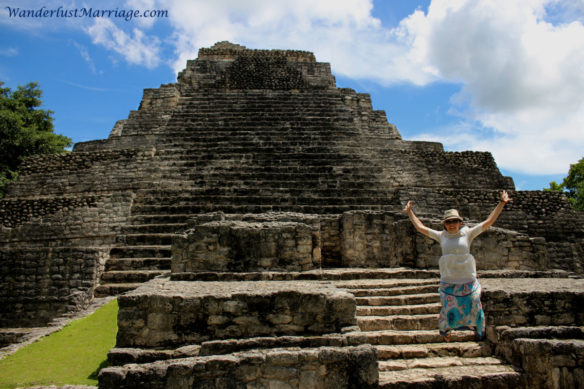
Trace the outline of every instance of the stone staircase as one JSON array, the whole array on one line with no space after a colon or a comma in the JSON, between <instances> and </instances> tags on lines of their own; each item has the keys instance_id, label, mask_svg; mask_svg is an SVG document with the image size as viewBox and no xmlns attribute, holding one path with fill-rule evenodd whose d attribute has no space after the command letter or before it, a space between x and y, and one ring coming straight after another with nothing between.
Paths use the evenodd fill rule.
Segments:
<instances>
[{"instance_id":1,"label":"stone staircase","mask_svg":"<svg viewBox=\"0 0 584 389\"><path fill-rule=\"evenodd\" d=\"M440 308L438 289L438 279L427 280L362 280L337 283L356 296L358 325L366 336L368 342L377 348L379 361L379 388L436 388L441 387L504 388L518 387L522 376L515 369L498 358L492 356L491 346L486 342L477 342L472 331L454 331L450 342L444 342L437 329L437 325Z\"/></svg>"},{"instance_id":2,"label":"stone staircase","mask_svg":"<svg viewBox=\"0 0 584 389\"><path fill-rule=\"evenodd\" d=\"M171 263L171 244L173 232L183 230L186 225L182 217L183 223L177 222L177 218L172 218L162 216L158 219L149 217L146 224L136 224L128 226L123 229L125 234L118 236L118 245L110 250L110 257L106 262L104 272L101 277L100 285L96 288L95 295L99 297L121 294L134 289L152 278L170 273ZM144 223L144 218L134 218L136 223Z\"/></svg>"},{"instance_id":3,"label":"stone staircase","mask_svg":"<svg viewBox=\"0 0 584 389\"><path fill-rule=\"evenodd\" d=\"M117 294L133 289L143 281L168 272L172 234L184 228L189 217L198 214L217 211L238 214L278 211L314 214L339 214L351 210L390 210L392 204L400 203L398 189L411 180L424 183L428 187L440 187L441 181L434 179L439 175L448 176L461 167L457 163L447 162L442 165L443 172L429 171L427 158L443 153L440 145L403 142L396 129L388 124L383 111L373 111L369 96L346 89L329 88L301 91L277 90L183 90L175 108L158 121L142 109L132 112L123 129L124 136L152 139L153 157L149 179L152 184L138 186L132 203L130 225L124 226L111 253L96 293L100 296ZM491 190L494 183L480 183L488 174L481 173L483 163L469 173L468 179Z\"/></svg>"},{"instance_id":4,"label":"stone staircase","mask_svg":"<svg viewBox=\"0 0 584 389\"><path fill-rule=\"evenodd\" d=\"M343 94L336 89L299 95L289 92L245 92L197 93L183 96L176 111L158 136L155 146L159 169L152 175L160 182L137 191L132 207L131 225L125 226L111 251L95 295L101 296L118 294L135 288L142 282L166 273L170 268L170 248L173 233L183 230L189 217L197 214L216 211L228 213L256 213L270 211L301 211L307 213L339 213L351 209L381 209L393 192L379 186L379 176L383 170L381 161L369 161L358 155L364 149L358 134L364 135L355 126L351 109L343 102ZM126 132L147 130L154 133L157 129L135 124L125 128Z\"/></svg>"}]
</instances>

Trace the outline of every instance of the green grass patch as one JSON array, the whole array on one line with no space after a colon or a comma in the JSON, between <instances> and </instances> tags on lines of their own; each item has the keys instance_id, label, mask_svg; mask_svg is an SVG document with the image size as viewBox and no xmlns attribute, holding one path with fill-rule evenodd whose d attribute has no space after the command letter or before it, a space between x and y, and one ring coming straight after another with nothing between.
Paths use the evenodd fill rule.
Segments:
<instances>
[{"instance_id":1,"label":"green grass patch","mask_svg":"<svg viewBox=\"0 0 584 389\"><path fill-rule=\"evenodd\" d=\"M46 385L97 385L97 375L100 369L107 366L107 353L115 344L115 339L117 331L117 315L118 309L117 300L113 300L105 305L89 316L69 323L63 329L19 350L14 354L0 361L0 388L10 388Z\"/></svg>"}]
</instances>

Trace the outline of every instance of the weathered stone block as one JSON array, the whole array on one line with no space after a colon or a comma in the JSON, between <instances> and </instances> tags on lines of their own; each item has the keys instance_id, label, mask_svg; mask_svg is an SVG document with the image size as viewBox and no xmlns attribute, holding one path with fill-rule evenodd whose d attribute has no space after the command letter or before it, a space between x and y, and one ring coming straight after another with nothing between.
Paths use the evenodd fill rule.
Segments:
<instances>
[{"instance_id":1,"label":"weathered stone block","mask_svg":"<svg viewBox=\"0 0 584 389\"><path fill-rule=\"evenodd\" d=\"M346 389L354 388L369 389L378 388L377 356L374 348L368 344L363 346L339 348L327 347L312 349L277 349L242 352L229 355L197 357L178 360L161 361L147 364L112 367L102 369L99 376L99 389L136 388L146 384L149 388L192 387L194 382L198 388L301 388Z\"/></svg>"},{"instance_id":2,"label":"weathered stone block","mask_svg":"<svg viewBox=\"0 0 584 389\"><path fill-rule=\"evenodd\" d=\"M313 232L311 227L303 223L291 222L273 222L215 221L199 225L181 235L176 236L173 240L172 255L173 255L172 268L173 273L178 273L204 271L290 271L309 270L314 268L320 259L314 256L315 249L312 236Z\"/></svg>"},{"instance_id":3,"label":"weathered stone block","mask_svg":"<svg viewBox=\"0 0 584 389\"><path fill-rule=\"evenodd\" d=\"M184 282L159 279L151 281L134 291L119 297L117 347L175 347L214 339L245 338L279 335L312 335L332 333L339 333L341 329L356 324L355 314L356 309L354 296L327 283L294 281L252 282Z\"/></svg>"}]
</instances>

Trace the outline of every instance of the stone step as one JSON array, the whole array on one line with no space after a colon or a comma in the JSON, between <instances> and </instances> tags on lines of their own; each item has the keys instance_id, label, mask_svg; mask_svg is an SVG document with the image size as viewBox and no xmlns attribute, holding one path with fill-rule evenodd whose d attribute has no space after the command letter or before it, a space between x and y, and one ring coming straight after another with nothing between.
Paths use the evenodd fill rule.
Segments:
<instances>
[{"instance_id":1,"label":"stone step","mask_svg":"<svg viewBox=\"0 0 584 389\"><path fill-rule=\"evenodd\" d=\"M486 342L472 342L458 342L436 343L409 345L379 345L375 346L378 352L378 356L379 360L398 359L428 358L431 357L462 357L466 358L487 357L492 355L492 346Z\"/></svg>"},{"instance_id":2,"label":"stone step","mask_svg":"<svg viewBox=\"0 0 584 389\"><path fill-rule=\"evenodd\" d=\"M252 159L267 160L281 159L286 160L295 160L298 156L307 154L312 156L311 160L330 160L353 161L366 163L379 162L381 157L385 156L383 144L375 145L367 145L355 140L355 135L346 130L346 134L336 134L335 143L331 143L331 130L327 127L322 129L312 128L303 128L288 134L279 129L274 130L258 129L254 127L249 129L223 130L203 127L189 130L190 134L177 135L162 140L157 145L156 155L166 160L175 160L182 156L199 156L203 159L211 157L215 154L237 157L241 158L244 151L245 162ZM373 160L365 159L363 155L372 153ZM177 138L184 142L178 143Z\"/></svg>"},{"instance_id":3,"label":"stone step","mask_svg":"<svg viewBox=\"0 0 584 389\"><path fill-rule=\"evenodd\" d=\"M295 209L301 206L311 207L315 209L327 206L331 208L345 209L353 207L380 209L383 199L387 200L387 197L380 197L376 203L375 199L365 197L361 198L322 197L294 197L288 194L279 192L281 193L274 193L274 196L282 196L277 198L268 195L262 196L201 196L198 201L194 201L190 204L174 205L170 202L167 204L147 204L135 205L132 210L134 214L196 214L207 209L237 209L236 204L245 207L270 206L277 210Z\"/></svg>"},{"instance_id":4,"label":"stone step","mask_svg":"<svg viewBox=\"0 0 584 389\"><path fill-rule=\"evenodd\" d=\"M96 287L95 292L95 297L101 297L114 296L122 294L140 287L143 283L126 283L122 284L102 284Z\"/></svg>"},{"instance_id":5,"label":"stone step","mask_svg":"<svg viewBox=\"0 0 584 389\"><path fill-rule=\"evenodd\" d=\"M30 334L39 329L37 328L0 328L0 349L1 349L12 344L19 343ZM0 350L0 359L2 358L3 350Z\"/></svg>"},{"instance_id":6,"label":"stone step","mask_svg":"<svg viewBox=\"0 0 584 389\"><path fill-rule=\"evenodd\" d=\"M349 210L381 210L388 209L384 206L378 204L356 203L337 205L326 205L326 200L292 204L277 204L269 203L267 199L265 203L251 202L247 203L244 201L231 198L230 201L224 199L224 201L206 204L186 206L146 206L134 209L135 215L167 215L188 213L192 215L202 213L221 211L225 213L250 213L283 212L288 211L292 212L309 213L313 214L319 212L325 214L335 214L342 213ZM238 205L230 205L234 203L241 203ZM140 255L145 257L154 255Z\"/></svg>"},{"instance_id":7,"label":"stone step","mask_svg":"<svg viewBox=\"0 0 584 389\"><path fill-rule=\"evenodd\" d=\"M186 228L187 223L160 223L158 224L144 224L130 225L122 227L122 232L128 234L145 234L168 233L183 232ZM185 218L189 217L185 214Z\"/></svg>"},{"instance_id":8,"label":"stone step","mask_svg":"<svg viewBox=\"0 0 584 389\"><path fill-rule=\"evenodd\" d=\"M261 198L278 192L287 194L293 196L304 196L304 199L313 199L317 197L328 197L334 194L338 194L341 191L335 188L331 189L313 188L311 193L308 189L287 188L283 188L276 186L272 186L265 182L263 185L255 188L233 187L228 186L211 188L196 188L188 189L181 195L151 194L145 193L136 199L139 203L133 207L144 205L145 202L160 202L178 206L192 204L211 197L249 197L255 195ZM375 190L360 188L345 188L342 189L342 194L345 199L350 199L371 196L378 198L392 196L394 191L386 190ZM242 181L239 181L239 185L242 185Z\"/></svg>"},{"instance_id":9,"label":"stone step","mask_svg":"<svg viewBox=\"0 0 584 389\"><path fill-rule=\"evenodd\" d=\"M435 285L438 289L439 281L439 274L437 270L422 270L407 268L392 268L393 271L410 272L411 277L403 279L392 277L388 277L388 279L378 279L374 278L366 279L352 279L344 281L339 281L334 284L338 287L344 288L349 292L356 289L390 289L394 288L400 290L403 288L416 287L418 286L423 287L429 285Z\"/></svg>"},{"instance_id":10,"label":"stone step","mask_svg":"<svg viewBox=\"0 0 584 389\"><path fill-rule=\"evenodd\" d=\"M403 315L381 316L361 316L357 317L357 323L362 331L396 330L431 330L437 328L439 315L435 314L423 314L419 315Z\"/></svg>"},{"instance_id":11,"label":"stone step","mask_svg":"<svg viewBox=\"0 0 584 389\"><path fill-rule=\"evenodd\" d=\"M439 284L432 283L427 285L407 286L401 287L381 288L355 288L348 291L356 297L388 296L394 296L412 294L434 293L439 289Z\"/></svg>"},{"instance_id":12,"label":"stone step","mask_svg":"<svg viewBox=\"0 0 584 389\"><path fill-rule=\"evenodd\" d=\"M167 270L111 270L103 273L101 277L101 282L105 284L123 284L132 283L145 282L158 276L165 275L171 272Z\"/></svg>"},{"instance_id":13,"label":"stone step","mask_svg":"<svg viewBox=\"0 0 584 389\"><path fill-rule=\"evenodd\" d=\"M379 389L434 388L462 388L485 389L498 389L521 388L523 382L521 374L512 367L504 364L479 364L477 365L470 364L466 365L428 368L416 368L394 371L381 371L379 377Z\"/></svg>"},{"instance_id":14,"label":"stone step","mask_svg":"<svg viewBox=\"0 0 584 389\"><path fill-rule=\"evenodd\" d=\"M469 358L453 356L448 357L430 357L422 358L400 359L395 359L379 361L379 371L398 371L414 369L425 369L442 368L460 366L473 366L479 371L481 366L495 365L504 365L503 361L494 357L479 357Z\"/></svg>"},{"instance_id":15,"label":"stone step","mask_svg":"<svg viewBox=\"0 0 584 389\"><path fill-rule=\"evenodd\" d=\"M431 303L429 304L424 304L400 306L357 306L356 312L358 316L377 316L400 315L434 314L440 313L441 307L441 303Z\"/></svg>"},{"instance_id":16,"label":"stone step","mask_svg":"<svg viewBox=\"0 0 584 389\"><path fill-rule=\"evenodd\" d=\"M281 180L274 178L269 178L265 180L253 179L246 179L242 177L205 178L197 177L191 179L177 174L176 176L167 175L159 177L161 183L170 186L175 186L175 183L184 189L184 193L177 199L193 199L197 196L240 195L252 195L259 192L263 194L279 194L290 196L308 195L314 197L315 192L299 191L300 182L296 180ZM385 188L380 188L379 184L370 180L346 181L339 179L315 177L311 180L306 179L302 184L310 185L320 197L333 195L344 197L350 195L361 197L373 196L379 198L391 198L394 194L394 190L389 185ZM149 200L149 196L143 199L138 197L139 204ZM173 201L171 197L168 201Z\"/></svg>"},{"instance_id":17,"label":"stone step","mask_svg":"<svg viewBox=\"0 0 584 389\"><path fill-rule=\"evenodd\" d=\"M346 211L363 210L383 211L384 210L395 210L391 206L380 204L357 204L337 205L315 204L262 204L252 203L235 205L231 204L217 204L207 203L196 206L192 206L187 209L179 207L175 209L165 209L163 213L158 209L153 207L142 209L138 212L133 212L132 220L143 222L145 217L158 222L169 220L174 216L181 218L186 213L190 216L202 213L214 212L221 211L225 213L255 213L278 212L291 212L313 214L339 214Z\"/></svg>"},{"instance_id":18,"label":"stone step","mask_svg":"<svg viewBox=\"0 0 584 389\"><path fill-rule=\"evenodd\" d=\"M209 271L189 273L173 274L173 280L190 281L284 281L301 280L324 281L330 282L336 285L346 285L354 282L359 283L371 281L385 282L382 280L392 279L397 282L414 278L419 279L434 279L438 274L438 270L416 270L405 268L334 268L315 269L310 271L296 272L225 272L219 272Z\"/></svg>"},{"instance_id":19,"label":"stone step","mask_svg":"<svg viewBox=\"0 0 584 389\"><path fill-rule=\"evenodd\" d=\"M116 239L118 243L135 246L138 245L143 245L164 246L171 245L173 237L176 234L170 233L144 233L142 234L129 234L119 235Z\"/></svg>"},{"instance_id":20,"label":"stone step","mask_svg":"<svg viewBox=\"0 0 584 389\"><path fill-rule=\"evenodd\" d=\"M378 306L385 305L383 306L391 305L395 306L427 304L439 302L439 292L427 293L407 295L389 296L358 297L356 297L356 304L362 306Z\"/></svg>"},{"instance_id":21,"label":"stone step","mask_svg":"<svg viewBox=\"0 0 584 389\"><path fill-rule=\"evenodd\" d=\"M365 331L362 333L366 338L368 343L375 345L408 345L434 343L443 343L444 341L437 328L437 322L433 330L412 330L406 331L392 330L370 331ZM451 342L461 342L476 341L476 336L473 331L453 331L451 334Z\"/></svg>"},{"instance_id":22,"label":"stone step","mask_svg":"<svg viewBox=\"0 0 584 389\"><path fill-rule=\"evenodd\" d=\"M110 251L110 257L113 258L171 258L171 245L143 245L141 246L137 245L135 246L123 246L113 247Z\"/></svg>"},{"instance_id":23,"label":"stone step","mask_svg":"<svg viewBox=\"0 0 584 389\"><path fill-rule=\"evenodd\" d=\"M382 166L357 163L350 165L350 161L340 161L333 165L333 161L327 160L320 163L304 164L302 160L295 161L275 159L267 161L244 161L228 158L219 157L213 159L185 160L186 158L179 161L164 161L156 171L161 177L165 177L179 174L191 180L202 179L208 180L229 179L243 181L249 184L256 184L265 178L274 182L278 181L284 185L291 182L307 182L319 180L324 183L329 183L341 179L347 182L358 179L363 181L370 180L379 174L384 174L388 169ZM269 165L279 165L278 169L269 168Z\"/></svg>"},{"instance_id":24,"label":"stone step","mask_svg":"<svg viewBox=\"0 0 584 389\"><path fill-rule=\"evenodd\" d=\"M173 225L182 225L186 226L188 219L192 217L192 214L138 214L140 215L133 214L130 219L135 225L145 226L140 228L147 228L147 226L152 225L159 226L172 224Z\"/></svg>"},{"instance_id":25,"label":"stone step","mask_svg":"<svg viewBox=\"0 0 584 389\"><path fill-rule=\"evenodd\" d=\"M111 258L106 261L105 267L105 271L117 271L140 270L169 270L171 267L171 258Z\"/></svg>"}]
</instances>

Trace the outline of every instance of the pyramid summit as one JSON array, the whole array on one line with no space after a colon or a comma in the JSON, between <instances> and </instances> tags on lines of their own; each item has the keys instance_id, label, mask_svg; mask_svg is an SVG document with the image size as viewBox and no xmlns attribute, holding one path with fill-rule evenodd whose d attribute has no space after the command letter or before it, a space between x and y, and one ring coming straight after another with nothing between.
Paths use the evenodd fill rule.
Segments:
<instances>
[{"instance_id":1,"label":"pyramid summit","mask_svg":"<svg viewBox=\"0 0 584 389\"><path fill-rule=\"evenodd\" d=\"M3 327L43 325L60 314L82 308L97 295L117 294L133 289L152 278L172 272L186 280L206 272L299 272L322 268L397 268L436 269L436 246L426 249L401 210L408 200L414 200L418 215L434 224L445 209L456 208L471 225L484 219L497 201L500 190L510 190L513 203L508 206L492 231L475 244L485 259L478 265L482 270L507 269L538 271L554 269L582 274L584 217L573 209L561 193L536 191L515 191L512 179L501 174L490 152L446 152L440 143L404 140L383 111L373 110L370 95L337 86L329 64L318 62L311 52L290 50L254 50L224 41L199 50L198 58L189 61L175 83L145 90L139 108L117 122L107 139L78 143L70 154L31 157L22 167L17 181L9 186L6 197L0 201L0 322Z\"/></svg>"}]
</instances>

